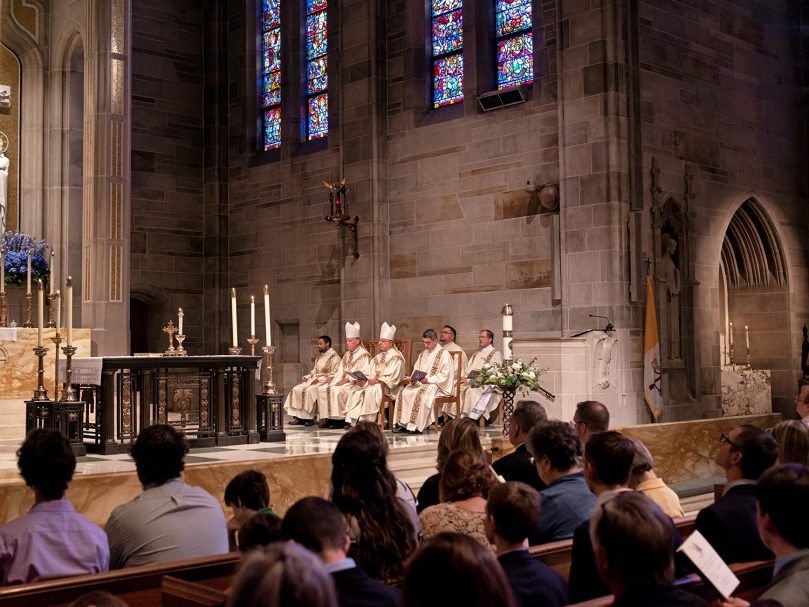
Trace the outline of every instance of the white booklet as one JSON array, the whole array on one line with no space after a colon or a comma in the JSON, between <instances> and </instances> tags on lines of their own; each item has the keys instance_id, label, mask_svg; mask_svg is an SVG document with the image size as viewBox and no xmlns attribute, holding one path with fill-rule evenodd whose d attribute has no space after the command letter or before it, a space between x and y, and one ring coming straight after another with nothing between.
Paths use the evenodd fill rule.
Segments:
<instances>
[{"instance_id":1,"label":"white booklet","mask_svg":"<svg viewBox=\"0 0 809 607\"><path fill-rule=\"evenodd\" d=\"M733 592L739 585L740 581L700 532L695 530L688 537L677 550L683 552L695 566L703 579L717 590L722 597L729 599Z\"/></svg>"}]
</instances>

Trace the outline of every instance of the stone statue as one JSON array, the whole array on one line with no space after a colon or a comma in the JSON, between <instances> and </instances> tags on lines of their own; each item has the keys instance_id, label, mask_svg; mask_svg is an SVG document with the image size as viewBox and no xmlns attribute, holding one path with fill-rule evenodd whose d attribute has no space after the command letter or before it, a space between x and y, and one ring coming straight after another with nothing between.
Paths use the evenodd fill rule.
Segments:
<instances>
[{"instance_id":1,"label":"stone statue","mask_svg":"<svg viewBox=\"0 0 809 607\"><path fill-rule=\"evenodd\" d=\"M678 359L682 358L681 349L680 324L680 306L679 297L681 288L680 271L674 258L678 243L670 234L664 232L661 236L661 255L658 266L659 272L658 276L666 285L668 316L668 359Z\"/></svg>"},{"instance_id":2,"label":"stone statue","mask_svg":"<svg viewBox=\"0 0 809 607\"><path fill-rule=\"evenodd\" d=\"M8 138L4 133L0 132L0 234L5 233L7 221L8 179L10 162L9 158L4 155L8 147Z\"/></svg>"},{"instance_id":3,"label":"stone statue","mask_svg":"<svg viewBox=\"0 0 809 607\"><path fill-rule=\"evenodd\" d=\"M596 385L600 388L605 390L611 386L611 373L613 365L613 351L618 339L612 333L605 332L596 339L595 346L596 356L595 367Z\"/></svg>"}]
</instances>

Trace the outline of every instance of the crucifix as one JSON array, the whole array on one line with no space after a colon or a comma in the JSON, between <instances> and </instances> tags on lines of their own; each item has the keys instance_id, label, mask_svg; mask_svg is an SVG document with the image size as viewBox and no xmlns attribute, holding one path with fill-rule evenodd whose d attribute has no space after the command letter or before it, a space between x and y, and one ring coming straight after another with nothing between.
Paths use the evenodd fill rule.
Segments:
<instances>
[{"instance_id":1,"label":"crucifix","mask_svg":"<svg viewBox=\"0 0 809 607\"><path fill-rule=\"evenodd\" d=\"M174 325L171 319L166 326L161 330L168 335L169 346L163 356L171 356L175 355L175 349L173 345L174 335L178 330Z\"/></svg>"}]
</instances>

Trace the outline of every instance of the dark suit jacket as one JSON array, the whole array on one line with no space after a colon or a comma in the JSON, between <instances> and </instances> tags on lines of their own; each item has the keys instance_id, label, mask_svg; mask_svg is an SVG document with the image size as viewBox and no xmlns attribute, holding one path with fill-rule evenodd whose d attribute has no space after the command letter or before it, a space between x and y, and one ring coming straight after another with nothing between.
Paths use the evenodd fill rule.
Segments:
<instances>
[{"instance_id":1,"label":"dark suit jacket","mask_svg":"<svg viewBox=\"0 0 809 607\"><path fill-rule=\"evenodd\" d=\"M339 607L400 607L402 599L400 591L371 578L359 567L335 572L331 574L335 584Z\"/></svg>"},{"instance_id":2,"label":"dark suit jacket","mask_svg":"<svg viewBox=\"0 0 809 607\"><path fill-rule=\"evenodd\" d=\"M725 562L734 563L774 559L773 553L764 546L760 539L756 522L756 501L754 495L754 484L733 486L720 500L699 512L695 522L695 527L715 549Z\"/></svg>"},{"instance_id":3,"label":"dark suit jacket","mask_svg":"<svg viewBox=\"0 0 809 607\"><path fill-rule=\"evenodd\" d=\"M418 493L417 498L417 511L419 514L425 509L430 506L436 505L440 502L439 495L439 486L440 474L436 473L425 480Z\"/></svg>"},{"instance_id":4,"label":"dark suit jacket","mask_svg":"<svg viewBox=\"0 0 809 607\"><path fill-rule=\"evenodd\" d=\"M493 469L507 481L519 481L525 483L539 491L543 490L547 486L542 481L539 476L535 465L531 463L531 457L524 443L517 447L513 452L499 459L492 464Z\"/></svg>"},{"instance_id":5,"label":"dark suit jacket","mask_svg":"<svg viewBox=\"0 0 809 607\"><path fill-rule=\"evenodd\" d=\"M709 604L702 598L682 590L671 587L651 592L633 594L629 593L622 596L613 603L613 607L709 607Z\"/></svg>"},{"instance_id":6,"label":"dark suit jacket","mask_svg":"<svg viewBox=\"0 0 809 607\"><path fill-rule=\"evenodd\" d=\"M520 607L560 607L568 604L568 588L563 578L549 567L533 558L527 550L521 550L500 555L498 559L508 579Z\"/></svg>"},{"instance_id":7,"label":"dark suit jacket","mask_svg":"<svg viewBox=\"0 0 809 607\"><path fill-rule=\"evenodd\" d=\"M786 564L773 578L771 582L757 600L753 603L752 607L803 607L809 603L809 554Z\"/></svg>"}]
</instances>

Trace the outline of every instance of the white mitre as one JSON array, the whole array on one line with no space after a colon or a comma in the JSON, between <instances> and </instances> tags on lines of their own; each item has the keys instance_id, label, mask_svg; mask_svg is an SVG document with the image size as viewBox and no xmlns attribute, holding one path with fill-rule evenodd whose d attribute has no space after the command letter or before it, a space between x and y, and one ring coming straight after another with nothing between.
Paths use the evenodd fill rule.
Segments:
<instances>
[{"instance_id":1,"label":"white mitre","mask_svg":"<svg viewBox=\"0 0 809 607\"><path fill-rule=\"evenodd\" d=\"M396 329L396 325L388 325L387 322L384 322L380 330L380 339L384 339L393 341L395 337Z\"/></svg>"},{"instance_id":2,"label":"white mitre","mask_svg":"<svg viewBox=\"0 0 809 607\"><path fill-rule=\"evenodd\" d=\"M352 324L347 322L345 324L345 335L346 339L355 338L360 338L360 326L358 322Z\"/></svg>"}]
</instances>

